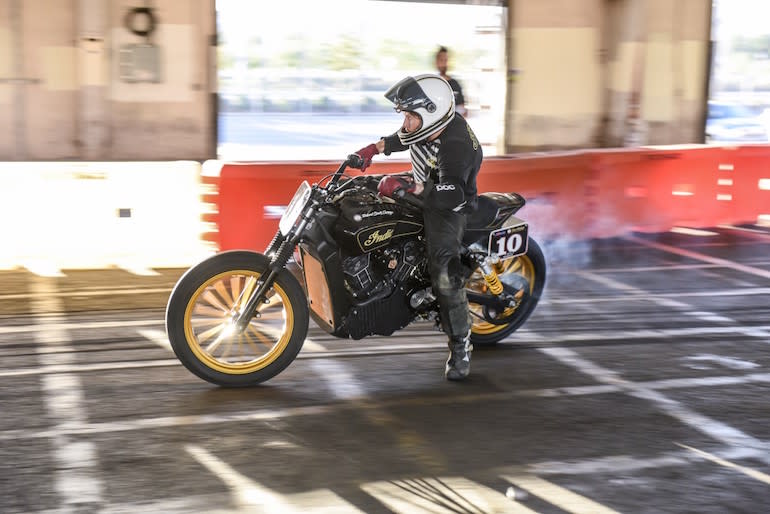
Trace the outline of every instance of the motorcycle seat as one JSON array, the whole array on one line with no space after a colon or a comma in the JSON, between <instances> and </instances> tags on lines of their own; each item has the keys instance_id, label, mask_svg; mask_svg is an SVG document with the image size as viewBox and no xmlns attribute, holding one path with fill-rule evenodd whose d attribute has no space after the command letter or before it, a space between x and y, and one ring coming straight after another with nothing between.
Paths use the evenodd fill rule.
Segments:
<instances>
[{"instance_id":1,"label":"motorcycle seat","mask_svg":"<svg viewBox=\"0 0 770 514\"><path fill-rule=\"evenodd\" d=\"M486 228L492 224L497 217L497 215L499 208L497 202L485 194L483 193L477 197L477 204L476 209L470 212L467 216L467 221L466 230L474 230Z\"/></svg>"},{"instance_id":2,"label":"motorcycle seat","mask_svg":"<svg viewBox=\"0 0 770 514\"><path fill-rule=\"evenodd\" d=\"M462 242L467 245L487 237L490 231L501 227L505 221L525 204L525 199L516 193L504 193L491 192L480 194L477 198L477 208L467 215L466 230Z\"/></svg>"}]
</instances>

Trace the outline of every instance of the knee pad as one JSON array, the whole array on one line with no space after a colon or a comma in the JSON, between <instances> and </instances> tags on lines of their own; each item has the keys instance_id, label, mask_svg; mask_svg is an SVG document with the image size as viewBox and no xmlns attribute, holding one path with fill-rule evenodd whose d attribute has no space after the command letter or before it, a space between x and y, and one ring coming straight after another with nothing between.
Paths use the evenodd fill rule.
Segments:
<instances>
[{"instance_id":1,"label":"knee pad","mask_svg":"<svg viewBox=\"0 0 770 514\"><path fill-rule=\"evenodd\" d=\"M451 297L458 289L455 282L451 278L446 269L440 272L433 280L433 286L436 291L435 292L441 297Z\"/></svg>"}]
</instances>

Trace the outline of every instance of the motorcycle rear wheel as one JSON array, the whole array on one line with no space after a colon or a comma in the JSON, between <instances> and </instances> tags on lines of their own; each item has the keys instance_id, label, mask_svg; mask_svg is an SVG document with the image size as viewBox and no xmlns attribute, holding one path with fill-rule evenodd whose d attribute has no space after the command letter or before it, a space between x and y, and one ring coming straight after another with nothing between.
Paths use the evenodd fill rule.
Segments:
<instances>
[{"instance_id":1,"label":"motorcycle rear wheel","mask_svg":"<svg viewBox=\"0 0 770 514\"><path fill-rule=\"evenodd\" d=\"M484 307L470 302L469 306L472 322L470 342L479 346L488 346L495 345L520 327L528 318L535 309L544 288L546 276L546 268L545 259L540 247L534 239L529 238L527 253L502 261L495 265L495 269L501 281L507 285L524 283L528 285L522 296L521 300L517 305L498 314L494 324L484 319ZM478 269L469 279L466 288L479 293L488 293L488 286Z\"/></svg>"},{"instance_id":2,"label":"motorcycle rear wheel","mask_svg":"<svg viewBox=\"0 0 770 514\"><path fill-rule=\"evenodd\" d=\"M243 332L237 333L232 322L234 314L244 306L259 277L267 272L269 261L264 255L246 251L232 251L218 254L203 261L189 270L180 278L170 296L166 311L166 329L168 338L177 357L186 368L199 377L216 385L227 387L241 387L254 385L270 379L285 369L295 358L301 349L308 331L309 313L303 289L294 276L287 270L280 272L267 296L267 302L258 306L257 313Z\"/></svg>"}]
</instances>

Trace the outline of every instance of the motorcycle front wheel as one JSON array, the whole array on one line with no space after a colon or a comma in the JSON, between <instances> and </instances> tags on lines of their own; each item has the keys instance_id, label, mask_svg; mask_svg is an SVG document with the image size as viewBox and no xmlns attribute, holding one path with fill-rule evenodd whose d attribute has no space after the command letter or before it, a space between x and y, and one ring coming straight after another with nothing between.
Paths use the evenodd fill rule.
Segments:
<instances>
[{"instance_id":1,"label":"motorcycle front wheel","mask_svg":"<svg viewBox=\"0 0 770 514\"><path fill-rule=\"evenodd\" d=\"M295 358L301 349L308 331L309 313L303 289L294 276L284 268L268 292L266 301L258 306L256 315L249 322L245 330L238 332L231 320L245 305L259 278L267 272L269 261L264 255L246 251L229 251L210 257L190 269L180 278L170 296L166 311L166 332L176 356L187 369L199 377L216 385L227 387L244 387L264 382L284 370Z\"/></svg>"},{"instance_id":2,"label":"motorcycle front wheel","mask_svg":"<svg viewBox=\"0 0 770 514\"><path fill-rule=\"evenodd\" d=\"M504 287L518 290L517 296L519 300L516 305L493 315L481 305L469 303L472 323L470 340L472 344L482 346L494 345L518 329L528 318L535 309L544 288L546 276L546 268L545 259L541 249L534 239L529 238L527 253L504 260L495 265L495 269ZM466 288L475 292L488 294L488 286L478 269L468 280Z\"/></svg>"}]
</instances>

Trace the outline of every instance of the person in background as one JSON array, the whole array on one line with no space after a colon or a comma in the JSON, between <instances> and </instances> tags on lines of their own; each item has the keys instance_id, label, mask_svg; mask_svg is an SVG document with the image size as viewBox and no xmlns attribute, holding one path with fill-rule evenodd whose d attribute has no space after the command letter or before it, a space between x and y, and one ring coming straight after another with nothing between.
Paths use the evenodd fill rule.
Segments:
<instances>
[{"instance_id":1,"label":"person in background","mask_svg":"<svg viewBox=\"0 0 770 514\"><path fill-rule=\"evenodd\" d=\"M445 368L445 377L449 380L462 380L469 375L472 347L470 343L471 321L464 284L465 278L460 253L466 222L466 214L475 210L477 203L477 190L476 177L483 159L482 149L473 131L464 118L455 112L455 95L447 80L432 74L405 77L386 92L385 96L404 117L402 127L396 132L356 152L362 162L360 169L365 170L374 155L409 150L412 164L411 175L387 175L380 180L378 193L392 198L407 193L422 196L424 226L433 292L438 299L442 329L447 336L450 353Z\"/></svg>"},{"instance_id":2,"label":"person in background","mask_svg":"<svg viewBox=\"0 0 770 514\"><path fill-rule=\"evenodd\" d=\"M464 105L464 98L462 88L457 80L451 77L447 74L448 68L448 49L444 46L440 46L435 55L435 65L440 76L448 82L454 93L455 105L455 111L464 117L467 117L468 112Z\"/></svg>"}]
</instances>

